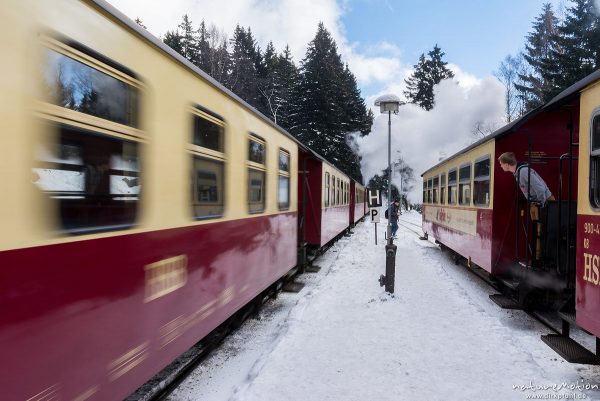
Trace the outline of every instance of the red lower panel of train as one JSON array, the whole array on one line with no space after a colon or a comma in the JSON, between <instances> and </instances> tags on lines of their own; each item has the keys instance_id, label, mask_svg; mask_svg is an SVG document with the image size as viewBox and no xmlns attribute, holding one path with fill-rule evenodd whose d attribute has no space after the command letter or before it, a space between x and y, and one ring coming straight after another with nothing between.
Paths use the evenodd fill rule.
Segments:
<instances>
[{"instance_id":1,"label":"red lower panel of train","mask_svg":"<svg viewBox=\"0 0 600 401\"><path fill-rule=\"evenodd\" d=\"M438 241L466 258L471 258L472 263L492 273L492 210L484 209L463 209L428 205L424 205L423 216L423 231L431 235Z\"/></svg>"},{"instance_id":2,"label":"red lower panel of train","mask_svg":"<svg viewBox=\"0 0 600 401\"><path fill-rule=\"evenodd\" d=\"M348 227L349 217L349 204L344 206L340 206L321 209L321 225L320 246L323 246L340 234Z\"/></svg>"},{"instance_id":3,"label":"red lower panel of train","mask_svg":"<svg viewBox=\"0 0 600 401\"><path fill-rule=\"evenodd\" d=\"M0 378L1 398L10 400L43 399L122 399L284 274L296 264L297 214L291 213L241 220L74 242L63 244L0 252L0 352L5 369Z\"/></svg>"},{"instance_id":4,"label":"red lower panel of train","mask_svg":"<svg viewBox=\"0 0 600 401\"><path fill-rule=\"evenodd\" d=\"M600 216L578 215L577 221L576 286L576 323L580 326L596 336L600 336Z\"/></svg>"}]
</instances>

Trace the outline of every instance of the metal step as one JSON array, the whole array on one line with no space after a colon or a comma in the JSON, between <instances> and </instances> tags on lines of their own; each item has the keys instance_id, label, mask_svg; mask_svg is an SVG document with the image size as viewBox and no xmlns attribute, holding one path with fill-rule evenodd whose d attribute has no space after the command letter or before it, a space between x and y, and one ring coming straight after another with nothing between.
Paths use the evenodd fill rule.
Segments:
<instances>
[{"instance_id":1,"label":"metal step","mask_svg":"<svg viewBox=\"0 0 600 401\"><path fill-rule=\"evenodd\" d=\"M499 277L498 279L502 284L504 286L514 291L517 291L521 281L516 279L512 277Z\"/></svg>"},{"instance_id":2,"label":"metal step","mask_svg":"<svg viewBox=\"0 0 600 401\"><path fill-rule=\"evenodd\" d=\"M573 311L561 311L557 312L558 316L565 321L571 324L576 324L576 313L573 309Z\"/></svg>"},{"instance_id":3,"label":"metal step","mask_svg":"<svg viewBox=\"0 0 600 401\"><path fill-rule=\"evenodd\" d=\"M320 271L321 269L321 267L317 265L310 264L305 268L305 272L312 273L316 273Z\"/></svg>"},{"instance_id":4,"label":"metal step","mask_svg":"<svg viewBox=\"0 0 600 401\"><path fill-rule=\"evenodd\" d=\"M571 363L594 365L600 365L600 358L590 351L579 344L569 337L553 334L541 335L541 340L545 343L567 361Z\"/></svg>"},{"instance_id":5,"label":"metal step","mask_svg":"<svg viewBox=\"0 0 600 401\"><path fill-rule=\"evenodd\" d=\"M522 309L514 298L501 294L493 294L489 296L491 300L503 309Z\"/></svg>"},{"instance_id":6,"label":"metal step","mask_svg":"<svg viewBox=\"0 0 600 401\"><path fill-rule=\"evenodd\" d=\"M289 282L284 285L282 290L285 292L290 292L297 293L301 291L304 287L305 285L304 283L296 282Z\"/></svg>"}]
</instances>

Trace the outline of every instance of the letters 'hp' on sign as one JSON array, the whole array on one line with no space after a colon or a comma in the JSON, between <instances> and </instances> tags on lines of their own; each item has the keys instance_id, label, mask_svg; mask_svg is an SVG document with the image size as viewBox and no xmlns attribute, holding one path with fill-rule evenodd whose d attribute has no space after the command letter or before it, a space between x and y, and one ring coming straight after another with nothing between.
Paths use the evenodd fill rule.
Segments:
<instances>
[{"instance_id":1,"label":"letters 'hp' on sign","mask_svg":"<svg viewBox=\"0 0 600 401\"><path fill-rule=\"evenodd\" d=\"M378 189L372 189L368 188L367 191L368 208L382 207L381 191Z\"/></svg>"},{"instance_id":2,"label":"letters 'hp' on sign","mask_svg":"<svg viewBox=\"0 0 600 401\"><path fill-rule=\"evenodd\" d=\"M379 209L373 208L375 209L370 209L369 211L372 223L378 223L380 222Z\"/></svg>"}]
</instances>

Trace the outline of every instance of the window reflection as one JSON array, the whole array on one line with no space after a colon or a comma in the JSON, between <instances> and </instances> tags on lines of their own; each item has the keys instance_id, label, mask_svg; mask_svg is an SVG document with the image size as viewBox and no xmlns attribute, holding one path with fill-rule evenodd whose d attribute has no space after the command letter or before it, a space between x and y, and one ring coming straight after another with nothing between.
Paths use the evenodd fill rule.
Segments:
<instances>
[{"instance_id":1,"label":"window reflection","mask_svg":"<svg viewBox=\"0 0 600 401\"><path fill-rule=\"evenodd\" d=\"M250 213L258 213L264 211L265 207L265 193L264 189L265 181L265 172L253 169L249 169L249 180L248 191L249 209Z\"/></svg>"},{"instance_id":2,"label":"window reflection","mask_svg":"<svg viewBox=\"0 0 600 401\"><path fill-rule=\"evenodd\" d=\"M74 59L47 48L46 53L46 65L44 78L47 90L47 100L59 106L133 127L137 127L138 89L124 82Z\"/></svg>"},{"instance_id":3,"label":"window reflection","mask_svg":"<svg viewBox=\"0 0 600 401\"><path fill-rule=\"evenodd\" d=\"M249 141L249 155L248 160L260 164L264 164L265 158L265 146L264 144L251 139Z\"/></svg>"},{"instance_id":4,"label":"window reflection","mask_svg":"<svg viewBox=\"0 0 600 401\"><path fill-rule=\"evenodd\" d=\"M224 162L204 158L194 157L194 170L195 178L192 183L196 187L191 191L194 197L193 202L193 207L194 217L198 218L222 216L224 211L224 203L223 199L224 187Z\"/></svg>"},{"instance_id":5,"label":"window reflection","mask_svg":"<svg viewBox=\"0 0 600 401\"><path fill-rule=\"evenodd\" d=\"M224 127L197 115L194 115L194 130L193 143L196 145L217 151L222 152L224 151L224 146L223 142L224 134Z\"/></svg>"},{"instance_id":6,"label":"window reflection","mask_svg":"<svg viewBox=\"0 0 600 401\"><path fill-rule=\"evenodd\" d=\"M38 164L33 170L33 181L38 188L60 203L60 218L63 228L73 233L131 225L135 220L140 189L139 174L138 147L136 143L90 133L67 126L59 126L59 141L39 148L37 154Z\"/></svg>"}]
</instances>

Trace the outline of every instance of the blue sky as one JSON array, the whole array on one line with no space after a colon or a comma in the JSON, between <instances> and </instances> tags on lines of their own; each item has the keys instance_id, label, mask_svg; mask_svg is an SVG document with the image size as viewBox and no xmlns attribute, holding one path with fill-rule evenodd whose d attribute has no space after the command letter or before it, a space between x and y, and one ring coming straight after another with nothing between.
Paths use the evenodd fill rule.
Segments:
<instances>
[{"instance_id":1,"label":"blue sky","mask_svg":"<svg viewBox=\"0 0 600 401\"><path fill-rule=\"evenodd\" d=\"M446 54L444 59L459 66L462 70L479 78L492 74L498 67L503 58L509 54L515 55L524 46L526 34L531 31L533 21L541 13L542 5L547 1L537 0L486 0L482 1L468 0L443 1L439 0L426 1L408 0L397 1L382 0L351 0L346 3L344 8L345 12L341 18L348 41L360 43L360 48L365 50L378 42L385 41L396 45L400 50L403 63L412 66L417 62L420 54L429 51L437 43ZM560 4L560 0L550 1L556 11Z\"/></svg>"}]
</instances>

